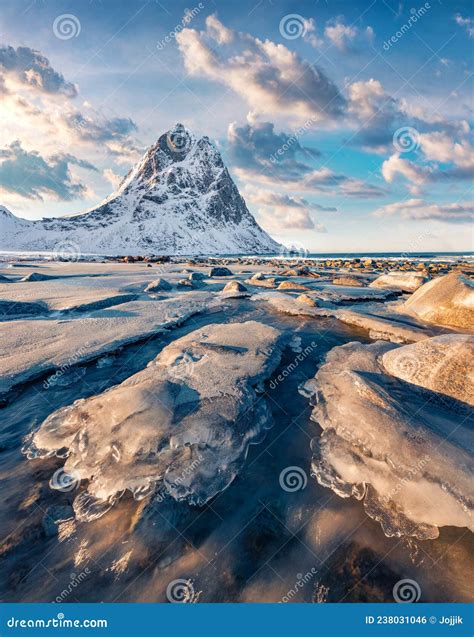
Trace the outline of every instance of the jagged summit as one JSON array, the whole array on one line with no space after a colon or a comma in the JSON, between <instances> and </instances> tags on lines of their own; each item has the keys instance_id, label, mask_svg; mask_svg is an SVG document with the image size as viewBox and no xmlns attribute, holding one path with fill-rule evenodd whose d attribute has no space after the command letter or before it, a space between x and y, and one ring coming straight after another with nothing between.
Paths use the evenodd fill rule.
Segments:
<instances>
[{"instance_id":1,"label":"jagged summit","mask_svg":"<svg viewBox=\"0 0 474 637\"><path fill-rule=\"evenodd\" d=\"M278 251L280 247L257 223L245 204L218 151L207 136L198 139L184 125L177 123L172 129L162 134L124 178L116 191L97 207L85 213L66 217L29 221L18 218L8 212L0 215L0 250L54 250L57 243L72 242L82 253L115 254L210 254L269 253Z\"/></svg>"}]
</instances>

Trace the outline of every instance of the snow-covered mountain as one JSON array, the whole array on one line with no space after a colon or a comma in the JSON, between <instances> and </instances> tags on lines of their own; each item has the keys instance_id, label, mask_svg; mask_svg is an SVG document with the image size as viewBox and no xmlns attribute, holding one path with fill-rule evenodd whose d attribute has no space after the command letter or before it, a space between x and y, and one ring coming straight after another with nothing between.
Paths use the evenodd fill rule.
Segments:
<instances>
[{"instance_id":1,"label":"snow-covered mountain","mask_svg":"<svg viewBox=\"0 0 474 637\"><path fill-rule=\"evenodd\" d=\"M170 255L258 253L278 252L281 247L259 226L250 212L225 166L220 154L206 136L198 140L181 124L177 124L173 129L162 135L125 177L117 190L96 208L85 213L71 216L30 221L16 217L0 205L0 250L40 250L67 252L69 244L72 252L107 254L155 254Z\"/></svg>"}]
</instances>

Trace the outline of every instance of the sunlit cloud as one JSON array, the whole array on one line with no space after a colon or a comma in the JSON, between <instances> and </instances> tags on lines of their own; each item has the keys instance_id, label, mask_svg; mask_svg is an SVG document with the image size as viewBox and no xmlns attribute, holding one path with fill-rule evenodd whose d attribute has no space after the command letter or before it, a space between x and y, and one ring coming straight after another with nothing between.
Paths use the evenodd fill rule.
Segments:
<instances>
[{"instance_id":1,"label":"sunlit cloud","mask_svg":"<svg viewBox=\"0 0 474 637\"><path fill-rule=\"evenodd\" d=\"M408 200L394 203L383 206L377 209L374 214L379 217L399 216L404 219L417 220L435 220L450 223L466 223L471 222L474 218L474 204L471 200L448 204L431 203L423 200L414 198Z\"/></svg>"},{"instance_id":2,"label":"sunlit cloud","mask_svg":"<svg viewBox=\"0 0 474 637\"><path fill-rule=\"evenodd\" d=\"M294 119L314 118L319 121L334 120L342 115L345 105L345 100L337 87L320 68L312 65L282 44L278 44L268 39L262 40L249 34L234 31L224 26L216 16L209 16L206 20L206 30L185 29L177 35L177 41L187 69L192 75L200 75L226 85L246 101L252 110L257 113L277 116L285 115Z\"/></svg>"}]
</instances>

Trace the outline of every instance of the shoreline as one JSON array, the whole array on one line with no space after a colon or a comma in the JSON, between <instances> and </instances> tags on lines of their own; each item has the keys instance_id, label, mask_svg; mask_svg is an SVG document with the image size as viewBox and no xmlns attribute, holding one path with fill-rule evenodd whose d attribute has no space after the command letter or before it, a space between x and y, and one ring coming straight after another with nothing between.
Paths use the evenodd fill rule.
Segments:
<instances>
[{"instance_id":1,"label":"shoreline","mask_svg":"<svg viewBox=\"0 0 474 637\"><path fill-rule=\"evenodd\" d=\"M83 255L73 258L63 258L51 253L0 253L0 264L7 268L26 267L30 264L46 265L59 264L69 265L80 264L142 264L149 268L167 265L182 265L189 267L231 266L240 268L244 267L268 269L279 275L287 270L301 273L328 274L375 275L392 272L416 272L430 277L447 274L455 269L469 275L474 273L474 254L459 253L443 254L434 253L424 256L419 254L394 256L390 253L386 255L377 253L364 255L332 255L328 256L248 255L221 256L213 255L206 256L160 255L112 255L108 256L96 255Z\"/></svg>"}]
</instances>

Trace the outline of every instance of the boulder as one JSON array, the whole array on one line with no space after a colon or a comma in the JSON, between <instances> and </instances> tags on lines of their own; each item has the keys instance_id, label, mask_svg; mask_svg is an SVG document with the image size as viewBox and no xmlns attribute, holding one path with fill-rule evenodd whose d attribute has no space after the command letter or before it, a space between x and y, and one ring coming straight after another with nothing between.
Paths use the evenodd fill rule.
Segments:
<instances>
[{"instance_id":1,"label":"boulder","mask_svg":"<svg viewBox=\"0 0 474 637\"><path fill-rule=\"evenodd\" d=\"M416 316L428 322L472 330L474 325L474 284L472 280L455 271L447 275L437 278L426 283L415 292L403 305L399 310Z\"/></svg>"},{"instance_id":2,"label":"boulder","mask_svg":"<svg viewBox=\"0 0 474 637\"><path fill-rule=\"evenodd\" d=\"M172 287L170 283L164 279L160 278L153 281L145 288L145 292L166 291L168 291L172 289Z\"/></svg>"},{"instance_id":3,"label":"boulder","mask_svg":"<svg viewBox=\"0 0 474 637\"><path fill-rule=\"evenodd\" d=\"M228 282L225 286L221 292L222 295L228 298L237 298L250 296L248 290L243 284L236 280Z\"/></svg>"},{"instance_id":4,"label":"boulder","mask_svg":"<svg viewBox=\"0 0 474 637\"><path fill-rule=\"evenodd\" d=\"M232 276L232 272L228 268L220 266L221 267L213 267L211 268L209 276L212 277L217 277Z\"/></svg>"},{"instance_id":5,"label":"boulder","mask_svg":"<svg viewBox=\"0 0 474 637\"><path fill-rule=\"evenodd\" d=\"M332 283L333 285L337 285L355 287L363 287L363 284L361 280L355 277L345 276L344 276L333 279Z\"/></svg>"},{"instance_id":6,"label":"boulder","mask_svg":"<svg viewBox=\"0 0 474 637\"><path fill-rule=\"evenodd\" d=\"M201 281L207 277L204 273L200 272L191 272L188 277L190 281Z\"/></svg>"},{"instance_id":7,"label":"boulder","mask_svg":"<svg viewBox=\"0 0 474 637\"><path fill-rule=\"evenodd\" d=\"M297 302L306 304L312 307L316 307L317 305L316 301L307 295L305 294L300 294L296 299Z\"/></svg>"},{"instance_id":8,"label":"boulder","mask_svg":"<svg viewBox=\"0 0 474 637\"><path fill-rule=\"evenodd\" d=\"M459 334L449 334L426 339L416 343L388 351L382 357L382 364L389 373L408 382L433 391L447 395L474 406L474 379L472 373L472 362L474 358L474 336Z\"/></svg>"},{"instance_id":9,"label":"boulder","mask_svg":"<svg viewBox=\"0 0 474 637\"><path fill-rule=\"evenodd\" d=\"M379 276L378 278L371 282L370 287L381 288L397 288L405 292L414 292L426 282L427 278L422 273L410 271L393 271Z\"/></svg>"},{"instance_id":10,"label":"boulder","mask_svg":"<svg viewBox=\"0 0 474 637\"><path fill-rule=\"evenodd\" d=\"M290 281L282 281L278 286L279 291L280 290L284 289L303 290L307 290L310 288L308 288L302 284L296 282Z\"/></svg>"}]
</instances>

